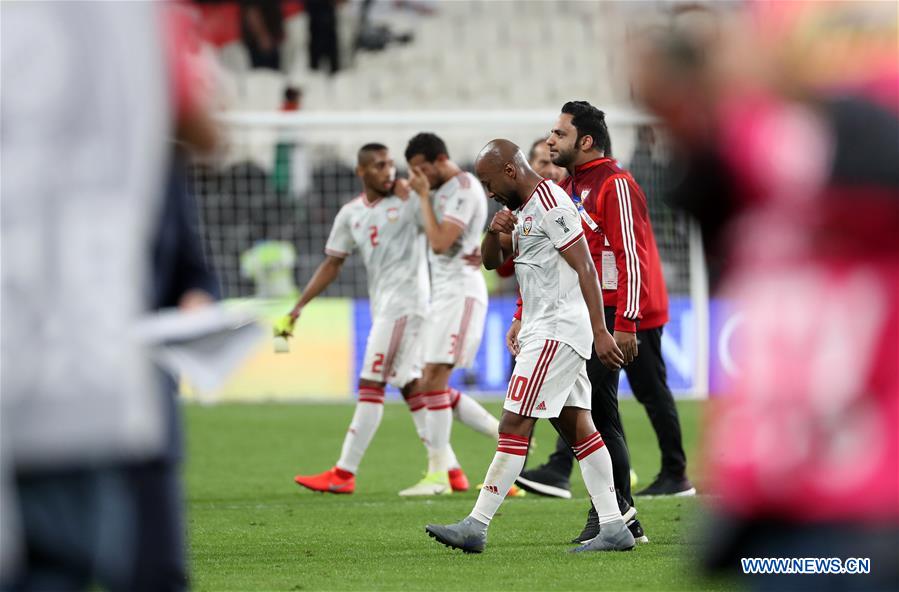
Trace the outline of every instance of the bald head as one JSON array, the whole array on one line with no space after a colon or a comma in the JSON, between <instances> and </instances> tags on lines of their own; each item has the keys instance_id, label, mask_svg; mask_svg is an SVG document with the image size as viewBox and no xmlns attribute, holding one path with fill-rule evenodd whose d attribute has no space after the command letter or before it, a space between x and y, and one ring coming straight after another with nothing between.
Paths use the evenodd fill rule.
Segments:
<instances>
[{"instance_id":1,"label":"bald head","mask_svg":"<svg viewBox=\"0 0 899 592\"><path fill-rule=\"evenodd\" d=\"M480 151L475 162L475 173L481 181L490 197L498 201L511 209L517 209L521 204L523 200L522 194L532 190L535 178L539 182L540 177L532 170L525 157L518 145L506 139L495 139L490 142ZM530 183L532 187L526 187Z\"/></svg>"},{"instance_id":2,"label":"bald head","mask_svg":"<svg viewBox=\"0 0 899 592\"><path fill-rule=\"evenodd\" d=\"M482 149L477 158L475 164L476 171L481 166L491 169L497 168L501 169L507 164L511 164L515 166L527 165L527 162L519 147L514 143L505 139L495 139L490 142Z\"/></svg>"}]
</instances>

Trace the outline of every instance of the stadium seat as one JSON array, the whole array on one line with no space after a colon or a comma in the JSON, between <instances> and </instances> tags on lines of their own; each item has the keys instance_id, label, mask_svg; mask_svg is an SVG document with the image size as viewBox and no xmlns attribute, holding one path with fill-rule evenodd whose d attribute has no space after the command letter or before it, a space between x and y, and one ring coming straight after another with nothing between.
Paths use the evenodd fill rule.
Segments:
<instances>
[{"instance_id":1,"label":"stadium seat","mask_svg":"<svg viewBox=\"0 0 899 592\"><path fill-rule=\"evenodd\" d=\"M248 53L242 42L236 41L223 46L219 51L219 58L223 66L235 74L242 74L246 72L250 69L250 61Z\"/></svg>"},{"instance_id":2,"label":"stadium seat","mask_svg":"<svg viewBox=\"0 0 899 592\"><path fill-rule=\"evenodd\" d=\"M286 80L283 74L277 71L265 69L255 69L245 72L243 79L243 99L242 104L245 109L257 111L268 111L280 109Z\"/></svg>"}]
</instances>

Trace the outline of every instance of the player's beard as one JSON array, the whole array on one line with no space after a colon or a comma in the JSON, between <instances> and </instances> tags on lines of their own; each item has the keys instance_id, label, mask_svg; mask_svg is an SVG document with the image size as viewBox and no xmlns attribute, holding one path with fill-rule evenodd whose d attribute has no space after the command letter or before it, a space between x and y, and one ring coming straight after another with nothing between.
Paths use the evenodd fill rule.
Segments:
<instances>
[{"instance_id":1,"label":"player's beard","mask_svg":"<svg viewBox=\"0 0 899 592\"><path fill-rule=\"evenodd\" d=\"M436 182L430 186L431 191L435 191L444 185L449 179L449 177L445 178L438 170L436 177Z\"/></svg>"},{"instance_id":2,"label":"player's beard","mask_svg":"<svg viewBox=\"0 0 899 592\"><path fill-rule=\"evenodd\" d=\"M558 150L554 155L551 151L550 156L551 162L556 166L568 169L569 167L574 161L576 155L574 148L567 150Z\"/></svg>"},{"instance_id":3,"label":"player's beard","mask_svg":"<svg viewBox=\"0 0 899 592\"><path fill-rule=\"evenodd\" d=\"M522 203L521 199L518 195L514 195L507 196L503 196L505 201L505 207L512 211L516 211L521 207Z\"/></svg>"},{"instance_id":4,"label":"player's beard","mask_svg":"<svg viewBox=\"0 0 899 592\"><path fill-rule=\"evenodd\" d=\"M366 188L381 197L387 197L391 194L393 185L392 187L385 189L382 183L377 184L371 184Z\"/></svg>"}]
</instances>

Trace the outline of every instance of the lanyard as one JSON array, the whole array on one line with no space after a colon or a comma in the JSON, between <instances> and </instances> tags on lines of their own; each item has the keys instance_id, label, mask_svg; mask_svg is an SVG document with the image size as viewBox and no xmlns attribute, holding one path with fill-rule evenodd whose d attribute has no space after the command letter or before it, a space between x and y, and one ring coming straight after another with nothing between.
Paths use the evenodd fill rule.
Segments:
<instances>
[{"instance_id":1,"label":"lanyard","mask_svg":"<svg viewBox=\"0 0 899 592\"><path fill-rule=\"evenodd\" d=\"M599 226L587 212L584 207L581 198L576 193L576 177L572 173L572 193L570 197L575 205L582 219L592 231L599 232Z\"/></svg>"}]
</instances>

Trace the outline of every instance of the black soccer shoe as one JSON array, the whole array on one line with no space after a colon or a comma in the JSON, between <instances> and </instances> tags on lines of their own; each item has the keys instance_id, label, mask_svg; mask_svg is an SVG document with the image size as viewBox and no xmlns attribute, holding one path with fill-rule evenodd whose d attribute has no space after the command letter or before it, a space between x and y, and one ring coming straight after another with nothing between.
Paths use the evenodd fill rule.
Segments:
<instances>
[{"instance_id":1,"label":"black soccer shoe","mask_svg":"<svg viewBox=\"0 0 899 592\"><path fill-rule=\"evenodd\" d=\"M650 542L644 531L638 519L634 519L625 524L630 531L634 538L636 544L645 544Z\"/></svg>"},{"instance_id":2,"label":"black soccer shoe","mask_svg":"<svg viewBox=\"0 0 899 592\"><path fill-rule=\"evenodd\" d=\"M600 531L600 527L597 512L592 504L588 511L586 523L582 531L578 536L571 540L572 543L585 543L596 537ZM625 523L636 522L634 518L637 512L636 509L630 506L625 502L622 508L622 517Z\"/></svg>"},{"instance_id":3,"label":"black soccer shoe","mask_svg":"<svg viewBox=\"0 0 899 592\"><path fill-rule=\"evenodd\" d=\"M515 481L520 487L526 491L540 495L567 499L571 499L571 495L569 478L554 471L545 465L543 465L534 469L523 471Z\"/></svg>"},{"instance_id":4,"label":"black soccer shoe","mask_svg":"<svg viewBox=\"0 0 899 592\"><path fill-rule=\"evenodd\" d=\"M586 523L581 533L571 540L571 543L575 543L582 544L593 539L598 535L600 530L598 518L598 515L594 507L591 505L588 511Z\"/></svg>"},{"instance_id":5,"label":"black soccer shoe","mask_svg":"<svg viewBox=\"0 0 899 592\"><path fill-rule=\"evenodd\" d=\"M692 496L696 494L696 490L690 481L685 477L671 477L660 473L650 485L635 494L637 496Z\"/></svg>"}]
</instances>

